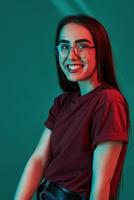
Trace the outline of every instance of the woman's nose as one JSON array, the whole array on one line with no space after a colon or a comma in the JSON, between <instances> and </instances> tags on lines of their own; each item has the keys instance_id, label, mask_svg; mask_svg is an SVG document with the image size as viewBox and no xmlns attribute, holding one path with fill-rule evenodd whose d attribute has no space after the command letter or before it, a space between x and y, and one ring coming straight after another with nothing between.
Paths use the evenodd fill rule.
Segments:
<instances>
[{"instance_id":1,"label":"woman's nose","mask_svg":"<svg viewBox=\"0 0 134 200\"><path fill-rule=\"evenodd\" d=\"M68 58L72 60L73 59L78 58L78 55L76 53L74 48L70 48L69 55L68 53Z\"/></svg>"}]
</instances>

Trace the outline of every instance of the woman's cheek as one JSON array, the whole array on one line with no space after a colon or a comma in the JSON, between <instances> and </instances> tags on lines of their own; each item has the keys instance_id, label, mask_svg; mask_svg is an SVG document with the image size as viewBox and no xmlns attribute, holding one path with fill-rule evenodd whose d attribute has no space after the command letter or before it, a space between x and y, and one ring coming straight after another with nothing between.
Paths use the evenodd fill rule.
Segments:
<instances>
[{"instance_id":1,"label":"woman's cheek","mask_svg":"<svg viewBox=\"0 0 134 200\"><path fill-rule=\"evenodd\" d=\"M63 71L64 71L64 62L63 61L59 61L60 66Z\"/></svg>"}]
</instances>

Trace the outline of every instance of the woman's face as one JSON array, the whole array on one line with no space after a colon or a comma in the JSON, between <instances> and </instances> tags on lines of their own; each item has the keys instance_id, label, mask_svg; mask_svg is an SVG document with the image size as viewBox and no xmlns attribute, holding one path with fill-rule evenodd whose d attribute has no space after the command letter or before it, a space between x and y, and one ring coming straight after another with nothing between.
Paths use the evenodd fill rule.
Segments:
<instances>
[{"instance_id":1,"label":"woman's face","mask_svg":"<svg viewBox=\"0 0 134 200\"><path fill-rule=\"evenodd\" d=\"M74 48L71 48L67 56L65 57L63 57L59 55L59 60L60 66L62 70L66 76L68 80L76 82L77 81L82 81L91 79L92 73L95 69L96 65L96 49L94 48L94 44L91 33L90 34L89 30L82 26L78 24L72 23L69 24L65 25L62 29L60 33L59 42L59 44L61 44L63 49L66 48L64 49L68 48L68 46L75 47L77 44L77 46L80 50L82 53L79 54L79 50L77 54L77 52L75 52ZM93 47L91 48L85 48L87 44L88 47ZM67 47L66 46L67 43ZM84 53L84 57L83 55Z\"/></svg>"}]
</instances>

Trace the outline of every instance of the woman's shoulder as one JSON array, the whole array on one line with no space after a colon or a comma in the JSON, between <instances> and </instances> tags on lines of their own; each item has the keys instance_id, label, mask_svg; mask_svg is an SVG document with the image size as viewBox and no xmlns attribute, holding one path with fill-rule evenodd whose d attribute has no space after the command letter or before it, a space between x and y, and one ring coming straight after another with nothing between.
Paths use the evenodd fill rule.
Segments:
<instances>
[{"instance_id":1,"label":"woman's shoulder","mask_svg":"<svg viewBox=\"0 0 134 200\"><path fill-rule=\"evenodd\" d=\"M55 99L60 105L64 103L64 102L68 100L68 101L72 99L70 98L74 98L72 97L77 93L75 92L64 92L60 94L55 97Z\"/></svg>"},{"instance_id":2,"label":"woman's shoulder","mask_svg":"<svg viewBox=\"0 0 134 200\"><path fill-rule=\"evenodd\" d=\"M117 89L111 86L105 86L103 90L100 91L100 98L104 100L105 101L117 101L123 103L126 101L126 100L123 94Z\"/></svg>"},{"instance_id":3,"label":"woman's shoulder","mask_svg":"<svg viewBox=\"0 0 134 200\"><path fill-rule=\"evenodd\" d=\"M56 98L62 101L63 100L70 97L76 93L74 92L62 92L62 93L56 96Z\"/></svg>"}]
</instances>

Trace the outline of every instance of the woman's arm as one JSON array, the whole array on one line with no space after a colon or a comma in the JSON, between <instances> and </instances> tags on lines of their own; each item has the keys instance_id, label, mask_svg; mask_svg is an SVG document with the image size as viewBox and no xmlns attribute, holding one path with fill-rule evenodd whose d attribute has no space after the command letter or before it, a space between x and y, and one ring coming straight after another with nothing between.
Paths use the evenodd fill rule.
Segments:
<instances>
[{"instance_id":1,"label":"woman's arm","mask_svg":"<svg viewBox=\"0 0 134 200\"><path fill-rule=\"evenodd\" d=\"M27 163L27 164L24 170L23 174L21 178L15 195L14 200L29 200L31 199L39 184L41 179L42 179L43 173L46 168L47 167L50 160L51 154L51 144L50 146L51 133L52 131L47 128L45 128L45 129L39 142L39 143L34 152Z\"/></svg>"},{"instance_id":2,"label":"woman's arm","mask_svg":"<svg viewBox=\"0 0 134 200\"><path fill-rule=\"evenodd\" d=\"M113 176L119 156L120 152L121 152L122 142L110 141L112 142L105 142L97 145L96 149L94 150L93 161L93 166L92 171L93 175L92 176L92 184L91 191L90 200L109 200L110 184L110 182Z\"/></svg>"}]
</instances>

